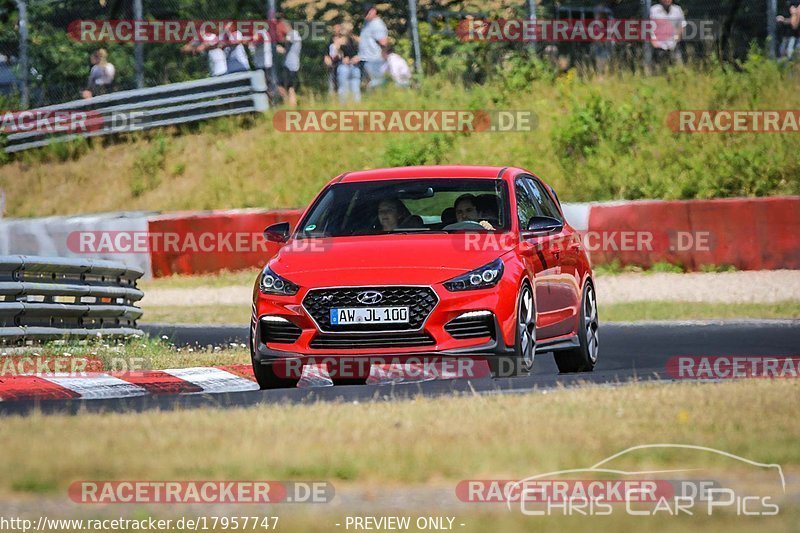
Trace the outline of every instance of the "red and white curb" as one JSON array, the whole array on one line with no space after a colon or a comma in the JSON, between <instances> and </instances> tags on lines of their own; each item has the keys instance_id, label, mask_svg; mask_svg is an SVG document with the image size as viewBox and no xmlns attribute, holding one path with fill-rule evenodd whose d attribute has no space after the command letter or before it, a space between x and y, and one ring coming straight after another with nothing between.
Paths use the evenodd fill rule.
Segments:
<instances>
[{"instance_id":1,"label":"red and white curb","mask_svg":"<svg viewBox=\"0 0 800 533\"><path fill-rule=\"evenodd\" d=\"M259 390L250 365L227 365L218 367L203 367L115 373L88 373L79 375L61 374L48 374L0 376L0 402L31 400L65 400L76 399L89 400L127 398L150 395L201 394L214 394ZM383 385L449 379L461 377L449 368L453 366L435 362L434 364L376 364L371 366L367 384ZM305 365L297 388L308 388L334 386L326 365ZM489 367L484 363L478 362L470 373L473 378L489 377Z\"/></svg>"}]
</instances>

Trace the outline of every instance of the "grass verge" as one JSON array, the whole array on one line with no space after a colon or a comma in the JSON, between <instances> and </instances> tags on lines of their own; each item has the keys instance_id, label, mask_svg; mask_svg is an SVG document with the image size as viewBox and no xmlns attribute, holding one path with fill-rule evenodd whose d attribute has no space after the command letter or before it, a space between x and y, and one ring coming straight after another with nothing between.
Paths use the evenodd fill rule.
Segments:
<instances>
[{"instance_id":1,"label":"grass verge","mask_svg":"<svg viewBox=\"0 0 800 533\"><path fill-rule=\"evenodd\" d=\"M92 364L86 370L121 371L195 367L250 363L250 356L247 347L241 344L224 347L196 347L176 348L163 339L144 338L112 343L101 340L93 340L82 342L56 342L22 348L11 348L3 347L0 351L0 374L11 375L16 371L12 359L4 360L3 356L38 356L42 359L57 358L84 358L100 361L99 365Z\"/></svg>"},{"instance_id":2,"label":"grass verge","mask_svg":"<svg viewBox=\"0 0 800 533\"><path fill-rule=\"evenodd\" d=\"M326 480L343 487L454 486L461 479L518 479L538 473L588 466L630 446L655 442L694 444L716 448L761 462L781 464L787 471L796 473L800 464L800 426L791 407L800 401L800 383L796 380L749 380L716 384L635 384L613 388L594 387L505 396L422 398L410 401L350 404L266 405L252 408L120 414L44 415L6 417L0 427L4 453L0 455L0 494L28 492L62 495L71 481L86 479L269 479ZM632 469L687 468L686 453L669 450L643 450L625 461L624 467ZM721 458L703 457L704 466L731 464Z\"/></svg>"}]
</instances>

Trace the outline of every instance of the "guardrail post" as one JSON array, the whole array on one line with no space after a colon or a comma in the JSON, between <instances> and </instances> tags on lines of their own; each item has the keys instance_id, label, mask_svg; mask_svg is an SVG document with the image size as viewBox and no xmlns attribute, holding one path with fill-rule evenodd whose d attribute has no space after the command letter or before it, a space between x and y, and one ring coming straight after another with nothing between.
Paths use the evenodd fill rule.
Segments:
<instances>
[{"instance_id":1,"label":"guardrail post","mask_svg":"<svg viewBox=\"0 0 800 533\"><path fill-rule=\"evenodd\" d=\"M269 108L269 103L266 91L267 91L267 85L265 75L263 69L258 69L251 72L251 87L253 91L253 101L255 110L259 112L266 112Z\"/></svg>"}]
</instances>

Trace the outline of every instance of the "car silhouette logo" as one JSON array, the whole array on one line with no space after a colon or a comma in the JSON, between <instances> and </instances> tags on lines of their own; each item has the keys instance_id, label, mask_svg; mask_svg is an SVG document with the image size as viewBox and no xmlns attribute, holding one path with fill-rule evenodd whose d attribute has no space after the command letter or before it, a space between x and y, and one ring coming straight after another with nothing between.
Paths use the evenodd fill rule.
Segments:
<instances>
[{"instance_id":1,"label":"car silhouette logo","mask_svg":"<svg viewBox=\"0 0 800 533\"><path fill-rule=\"evenodd\" d=\"M362 304L369 305L373 305L378 303L382 301L383 297L382 293L375 291L365 291L360 293L356 297L357 301Z\"/></svg>"}]
</instances>

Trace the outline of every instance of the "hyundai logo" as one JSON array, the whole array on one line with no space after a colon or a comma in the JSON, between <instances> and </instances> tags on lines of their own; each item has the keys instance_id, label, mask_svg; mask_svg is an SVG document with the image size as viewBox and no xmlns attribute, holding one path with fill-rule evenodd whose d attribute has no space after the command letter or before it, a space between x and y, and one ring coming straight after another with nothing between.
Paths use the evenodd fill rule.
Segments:
<instances>
[{"instance_id":1,"label":"hyundai logo","mask_svg":"<svg viewBox=\"0 0 800 533\"><path fill-rule=\"evenodd\" d=\"M356 298L359 303L367 305L373 305L378 303L382 301L383 297L382 293L375 291L365 291L358 294Z\"/></svg>"}]
</instances>

